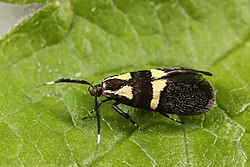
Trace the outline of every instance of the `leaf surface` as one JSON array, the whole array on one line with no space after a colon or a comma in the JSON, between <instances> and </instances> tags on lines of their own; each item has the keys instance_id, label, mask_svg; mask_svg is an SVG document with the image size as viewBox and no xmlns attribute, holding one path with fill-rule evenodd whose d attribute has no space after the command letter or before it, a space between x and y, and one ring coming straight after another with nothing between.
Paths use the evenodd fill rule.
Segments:
<instances>
[{"instance_id":1,"label":"leaf surface","mask_svg":"<svg viewBox=\"0 0 250 167\"><path fill-rule=\"evenodd\" d=\"M5 166L28 166L32 164L43 166L146 166L249 166L247 159L250 154L250 128L250 87L250 65L250 5L248 0L214 1L162 1L158 0L148 1L123 1L115 0L111 1L63 0L49 3L42 9L22 22L0 40L0 107L0 131L1 135L0 148L0 165ZM110 106L112 102L105 103L101 108L101 145L96 152L96 136L97 132L95 116L81 121L93 108L93 98L89 95L87 86L61 84L38 88L36 86L49 81L64 77L70 77L94 81L97 85L104 78L111 75L143 69L171 67L182 66L213 72L214 76L206 78L213 84L217 94L217 106L205 114L191 117L170 115L186 123L180 125L158 114L121 105L120 107L131 115L146 132L142 133L128 121L113 111ZM30 3L34 1L17 0L7 2L20 3Z\"/></svg>"}]
</instances>

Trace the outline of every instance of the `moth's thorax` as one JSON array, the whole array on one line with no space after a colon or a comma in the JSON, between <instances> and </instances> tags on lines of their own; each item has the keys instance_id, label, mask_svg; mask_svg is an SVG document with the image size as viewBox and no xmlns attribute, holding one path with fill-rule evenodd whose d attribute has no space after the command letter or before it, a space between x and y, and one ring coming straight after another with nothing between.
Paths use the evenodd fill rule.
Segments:
<instances>
[{"instance_id":1,"label":"moth's thorax","mask_svg":"<svg viewBox=\"0 0 250 167\"><path fill-rule=\"evenodd\" d=\"M128 84L128 80L125 79L127 78L122 78L122 79L114 77L112 77L105 79L102 83L102 93L104 96L112 98L112 97L117 96L122 96L126 98L131 99L133 98L132 90L132 86L129 86Z\"/></svg>"},{"instance_id":2,"label":"moth's thorax","mask_svg":"<svg viewBox=\"0 0 250 167\"><path fill-rule=\"evenodd\" d=\"M103 95L110 99L112 99L118 102L131 106L139 108L150 109L149 102L151 99L151 74L149 70L145 70L143 71L127 73L119 75L109 77L103 80L102 85L103 91Z\"/></svg>"}]
</instances>

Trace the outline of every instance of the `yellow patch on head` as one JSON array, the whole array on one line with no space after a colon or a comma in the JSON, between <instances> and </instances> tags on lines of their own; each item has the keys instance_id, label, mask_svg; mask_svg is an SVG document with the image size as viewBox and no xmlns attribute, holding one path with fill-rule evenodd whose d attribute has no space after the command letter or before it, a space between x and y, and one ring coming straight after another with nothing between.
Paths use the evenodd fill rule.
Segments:
<instances>
[{"instance_id":1,"label":"yellow patch on head","mask_svg":"<svg viewBox=\"0 0 250 167\"><path fill-rule=\"evenodd\" d=\"M156 80L152 82L153 93L153 97L150 103L150 108L154 110L156 109L159 103L160 97L160 95L163 89L165 88L167 80L163 79L165 80Z\"/></svg>"}]
</instances>

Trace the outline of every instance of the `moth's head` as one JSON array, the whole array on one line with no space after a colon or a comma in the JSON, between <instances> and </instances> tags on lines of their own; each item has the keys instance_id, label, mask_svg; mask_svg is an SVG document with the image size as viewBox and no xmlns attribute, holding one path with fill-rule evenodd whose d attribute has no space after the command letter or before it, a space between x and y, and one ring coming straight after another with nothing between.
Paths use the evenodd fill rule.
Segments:
<instances>
[{"instance_id":1,"label":"moth's head","mask_svg":"<svg viewBox=\"0 0 250 167\"><path fill-rule=\"evenodd\" d=\"M102 88L101 84L96 85L91 87L91 85L88 90L91 95L97 97L98 97L102 95Z\"/></svg>"}]
</instances>

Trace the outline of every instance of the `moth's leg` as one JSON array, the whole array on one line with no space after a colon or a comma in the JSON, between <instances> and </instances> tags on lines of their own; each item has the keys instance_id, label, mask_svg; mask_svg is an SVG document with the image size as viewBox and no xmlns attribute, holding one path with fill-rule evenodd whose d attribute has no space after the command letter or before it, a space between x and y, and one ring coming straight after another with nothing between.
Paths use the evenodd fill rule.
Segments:
<instances>
[{"instance_id":1,"label":"moth's leg","mask_svg":"<svg viewBox=\"0 0 250 167\"><path fill-rule=\"evenodd\" d=\"M91 117L94 111L94 108L90 113L86 114L88 115L82 118L82 120L83 120L90 117L90 115Z\"/></svg>"},{"instance_id":2,"label":"moth's leg","mask_svg":"<svg viewBox=\"0 0 250 167\"><path fill-rule=\"evenodd\" d=\"M105 99L100 102L98 104L97 108L98 108L104 103L111 100L112 99ZM90 117L94 112L94 108L90 113L86 114L88 115L84 117L81 119L83 120Z\"/></svg>"},{"instance_id":3,"label":"moth's leg","mask_svg":"<svg viewBox=\"0 0 250 167\"><path fill-rule=\"evenodd\" d=\"M101 127L100 126L100 117L98 107L99 106L98 103L99 105L97 98L97 96L95 96L95 106L94 111L96 112L97 126L97 148L98 150L98 146L100 143L100 137L101 139L100 131Z\"/></svg>"},{"instance_id":4,"label":"moth's leg","mask_svg":"<svg viewBox=\"0 0 250 167\"><path fill-rule=\"evenodd\" d=\"M159 112L159 113L168 118L174 121L174 122L181 123L181 124L185 122L182 122L170 117L170 116L165 113L161 112Z\"/></svg>"},{"instance_id":5,"label":"moth's leg","mask_svg":"<svg viewBox=\"0 0 250 167\"><path fill-rule=\"evenodd\" d=\"M118 113L127 119L132 123L133 123L133 125L137 127L139 130L143 131L141 127L132 119L131 120L131 116L127 113L123 111L119 108L117 107L120 103L119 102L115 102L112 106L113 109Z\"/></svg>"}]
</instances>

